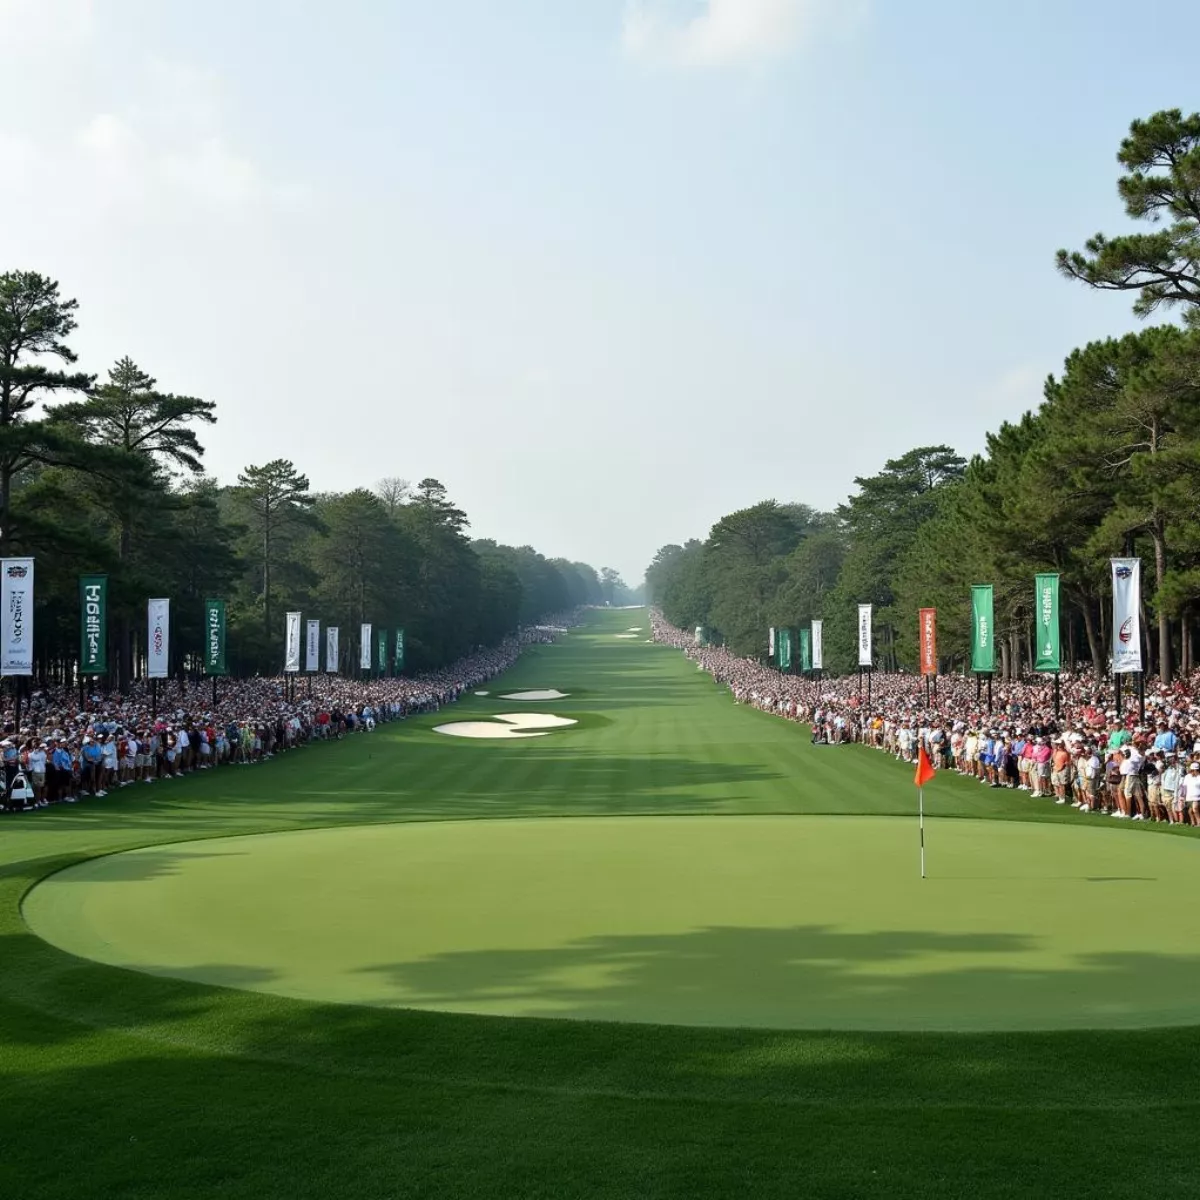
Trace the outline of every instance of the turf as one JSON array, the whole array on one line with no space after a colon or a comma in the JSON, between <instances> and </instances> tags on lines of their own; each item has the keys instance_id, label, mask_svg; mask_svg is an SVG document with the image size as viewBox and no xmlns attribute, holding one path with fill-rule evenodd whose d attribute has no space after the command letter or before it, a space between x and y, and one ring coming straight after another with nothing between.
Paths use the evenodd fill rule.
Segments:
<instances>
[{"instance_id":1,"label":"turf","mask_svg":"<svg viewBox=\"0 0 1200 1200\"><path fill-rule=\"evenodd\" d=\"M1189 1131L1196 1122L1200 1043L1196 1028L984 1034L800 1032L515 1019L323 1004L148 975L76 959L30 934L18 907L28 887L54 870L97 854L152 844L274 830L417 820L634 814L911 813L909 772L866 749L809 747L801 729L737 706L676 653L613 636L646 620L602 612L587 632L530 654L493 692L553 686L573 694L545 709L580 718L580 727L525 743L454 742L430 731L445 713L264 764L116 794L94 804L0 823L0 1195L174 1197L972 1196L1198 1194L1200 1178ZM1173 835L1094 820L949 778L937 779L926 795L934 816L1095 826L1089 837L1138 856ZM1093 891L1127 887L1146 928L1191 919L1183 903L1139 906L1133 882L1099 881ZM1115 971L1140 972L1154 955L1126 955L1081 982L1103 996ZM512 710L489 696L458 706L454 719ZM1158 874L1157 866L1112 874Z\"/></svg>"},{"instance_id":2,"label":"turf","mask_svg":"<svg viewBox=\"0 0 1200 1200\"><path fill-rule=\"evenodd\" d=\"M737 1026L968 1030L1176 1024L1200 1019L1200 960L1195 919L1146 923L1146 911L1200 911L1200 848L1194 840L1110 837L1106 831L1010 822L933 821L927 830L936 870L924 882L918 873L914 821L875 817L639 817L417 823L333 828L159 846L93 859L51 877L25 899L25 919L46 940L85 957L162 974L307 999L491 1014Z\"/></svg>"}]
</instances>

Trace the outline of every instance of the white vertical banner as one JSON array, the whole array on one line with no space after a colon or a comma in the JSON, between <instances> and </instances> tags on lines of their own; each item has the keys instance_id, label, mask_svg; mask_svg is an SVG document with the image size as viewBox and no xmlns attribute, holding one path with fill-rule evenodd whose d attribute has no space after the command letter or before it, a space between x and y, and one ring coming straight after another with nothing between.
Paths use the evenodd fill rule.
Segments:
<instances>
[{"instance_id":1,"label":"white vertical banner","mask_svg":"<svg viewBox=\"0 0 1200 1200\"><path fill-rule=\"evenodd\" d=\"M33 670L34 562L32 557L0 559L0 605L3 611L3 625L0 631L0 676L32 676Z\"/></svg>"},{"instance_id":2,"label":"white vertical banner","mask_svg":"<svg viewBox=\"0 0 1200 1200\"><path fill-rule=\"evenodd\" d=\"M769 657L774 657L776 649L776 627L769 627Z\"/></svg>"},{"instance_id":3,"label":"white vertical banner","mask_svg":"<svg viewBox=\"0 0 1200 1200\"><path fill-rule=\"evenodd\" d=\"M872 604L859 604L858 609L858 666L863 667L872 667Z\"/></svg>"},{"instance_id":4,"label":"white vertical banner","mask_svg":"<svg viewBox=\"0 0 1200 1200\"><path fill-rule=\"evenodd\" d=\"M305 672L319 672L320 642L320 620L309 620L306 624L306 643Z\"/></svg>"},{"instance_id":5,"label":"white vertical banner","mask_svg":"<svg viewBox=\"0 0 1200 1200\"><path fill-rule=\"evenodd\" d=\"M151 679L165 679L169 677L169 599L159 598L148 600L147 677Z\"/></svg>"},{"instance_id":6,"label":"white vertical banner","mask_svg":"<svg viewBox=\"0 0 1200 1200\"><path fill-rule=\"evenodd\" d=\"M337 673L339 665L339 627L334 626L326 628L326 672L331 673Z\"/></svg>"},{"instance_id":7,"label":"white vertical banner","mask_svg":"<svg viewBox=\"0 0 1200 1200\"><path fill-rule=\"evenodd\" d=\"M361 626L360 647L360 668L369 671L372 666L372 625L364 622Z\"/></svg>"},{"instance_id":8,"label":"white vertical banner","mask_svg":"<svg viewBox=\"0 0 1200 1200\"><path fill-rule=\"evenodd\" d=\"M285 656L284 673L296 673L300 671L301 651L301 612L287 612L286 618Z\"/></svg>"},{"instance_id":9,"label":"white vertical banner","mask_svg":"<svg viewBox=\"0 0 1200 1200\"><path fill-rule=\"evenodd\" d=\"M1140 558L1113 558L1111 562L1113 597L1113 622L1112 669L1114 674L1139 672L1143 669L1140 620Z\"/></svg>"},{"instance_id":10,"label":"white vertical banner","mask_svg":"<svg viewBox=\"0 0 1200 1200\"><path fill-rule=\"evenodd\" d=\"M823 621L815 618L811 623L811 646L812 666L814 670L823 670Z\"/></svg>"}]
</instances>

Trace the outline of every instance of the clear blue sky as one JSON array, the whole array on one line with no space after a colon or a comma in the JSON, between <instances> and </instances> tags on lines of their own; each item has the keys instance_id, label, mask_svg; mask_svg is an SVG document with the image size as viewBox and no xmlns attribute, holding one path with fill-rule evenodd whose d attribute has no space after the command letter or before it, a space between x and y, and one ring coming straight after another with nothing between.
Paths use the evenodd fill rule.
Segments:
<instances>
[{"instance_id":1,"label":"clear blue sky","mask_svg":"<svg viewBox=\"0 0 1200 1200\"><path fill-rule=\"evenodd\" d=\"M861 475L916 444L945 441L970 454L990 428L1038 403L1042 380L1075 345L1133 327L1127 298L1087 293L1055 276L1054 249L1128 227L1115 195L1115 151L1131 119L1164 107L1199 108L1200 6L1193 1L933 0L437 0L206 0L0 0L0 265L51 272L82 303L77 348L90 371L128 353L167 388L217 400L221 422L207 437L211 473L228 482L245 463L291 457L321 490L372 484L382 476L440 477L481 534L620 569L635 580L659 544L702 535L719 515L768 497L832 507Z\"/></svg>"}]
</instances>

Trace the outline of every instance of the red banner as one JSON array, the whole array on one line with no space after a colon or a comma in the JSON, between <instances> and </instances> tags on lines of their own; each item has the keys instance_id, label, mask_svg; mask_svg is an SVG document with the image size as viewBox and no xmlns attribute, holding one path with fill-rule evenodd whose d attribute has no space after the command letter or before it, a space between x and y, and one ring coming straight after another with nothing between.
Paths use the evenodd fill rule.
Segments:
<instances>
[{"instance_id":1,"label":"red banner","mask_svg":"<svg viewBox=\"0 0 1200 1200\"><path fill-rule=\"evenodd\" d=\"M919 610L920 672L924 675L937 675L936 625L936 608L924 608Z\"/></svg>"}]
</instances>

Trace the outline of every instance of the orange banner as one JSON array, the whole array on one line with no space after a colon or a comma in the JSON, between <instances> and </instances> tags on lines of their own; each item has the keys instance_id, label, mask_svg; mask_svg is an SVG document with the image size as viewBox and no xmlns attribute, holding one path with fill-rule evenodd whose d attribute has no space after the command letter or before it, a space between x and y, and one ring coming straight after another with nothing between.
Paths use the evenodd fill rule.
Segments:
<instances>
[{"instance_id":1,"label":"orange banner","mask_svg":"<svg viewBox=\"0 0 1200 1200\"><path fill-rule=\"evenodd\" d=\"M936 608L924 608L919 610L920 672L924 675L937 675L936 625Z\"/></svg>"}]
</instances>

